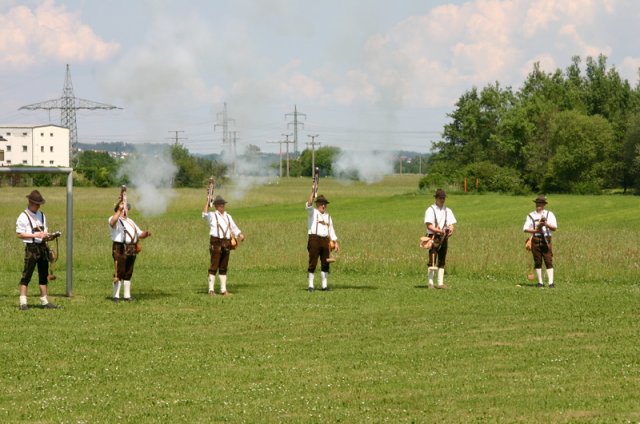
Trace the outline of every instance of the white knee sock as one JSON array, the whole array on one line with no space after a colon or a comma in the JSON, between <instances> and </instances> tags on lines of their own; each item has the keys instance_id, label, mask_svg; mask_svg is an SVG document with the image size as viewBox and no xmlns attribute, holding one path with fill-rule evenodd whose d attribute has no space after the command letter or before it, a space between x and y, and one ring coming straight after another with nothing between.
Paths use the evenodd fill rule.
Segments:
<instances>
[{"instance_id":1,"label":"white knee sock","mask_svg":"<svg viewBox=\"0 0 640 424\"><path fill-rule=\"evenodd\" d=\"M536 268L535 271L537 276L538 284L541 285L543 284L542 271L542 269L540 268Z\"/></svg>"},{"instance_id":2,"label":"white knee sock","mask_svg":"<svg viewBox=\"0 0 640 424\"><path fill-rule=\"evenodd\" d=\"M546 270L548 283L549 285L553 285L554 283L554 272L553 268Z\"/></svg>"},{"instance_id":3,"label":"white knee sock","mask_svg":"<svg viewBox=\"0 0 640 424\"><path fill-rule=\"evenodd\" d=\"M226 287L227 275L219 275L220 283L220 291L221 293L225 293L227 291Z\"/></svg>"},{"instance_id":4,"label":"white knee sock","mask_svg":"<svg viewBox=\"0 0 640 424\"><path fill-rule=\"evenodd\" d=\"M41 296L40 299L42 305L47 305L48 303L48 298L45 294L45 296Z\"/></svg>"},{"instance_id":5,"label":"white knee sock","mask_svg":"<svg viewBox=\"0 0 640 424\"><path fill-rule=\"evenodd\" d=\"M429 286L433 286L434 282L433 280L434 276L434 270L430 269L429 271L428 269L427 282Z\"/></svg>"},{"instance_id":6,"label":"white knee sock","mask_svg":"<svg viewBox=\"0 0 640 424\"><path fill-rule=\"evenodd\" d=\"M131 281L127 280L124 280L123 282L124 294L124 298L127 299L131 297L130 289L131 287Z\"/></svg>"},{"instance_id":7,"label":"white knee sock","mask_svg":"<svg viewBox=\"0 0 640 424\"><path fill-rule=\"evenodd\" d=\"M322 286L320 286L324 289L327 288L328 282L328 272L321 271L321 275L322 279L321 282Z\"/></svg>"},{"instance_id":8,"label":"white knee sock","mask_svg":"<svg viewBox=\"0 0 640 424\"><path fill-rule=\"evenodd\" d=\"M113 283L113 298L120 298L120 292L121 284L121 280L119 280Z\"/></svg>"},{"instance_id":9,"label":"white knee sock","mask_svg":"<svg viewBox=\"0 0 640 424\"><path fill-rule=\"evenodd\" d=\"M308 287L310 288L314 288L314 273L309 272L308 275Z\"/></svg>"},{"instance_id":10,"label":"white knee sock","mask_svg":"<svg viewBox=\"0 0 640 424\"><path fill-rule=\"evenodd\" d=\"M215 275L209 274L208 275L208 290L209 292L213 292L214 291Z\"/></svg>"},{"instance_id":11,"label":"white knee sock","mask_svg":"<svg viewBox=\"0 0 640 424\"><path fill-rule=\"evenodd\" d=\"M27 296L21 295L20 294L19 299L20 305L27 305Z\"/></svg>"},{"instance_id":12,"label":"white knee sock","mask_svg":"<svg viewBox=\"0 0 640 424\"><path fill-rule=\"evenodd\" d=\"M444 268L438 268L438 275L437 277L438 285L441 286L444 284L444 272L445 272Z\"/></svg>"}]
</instances>

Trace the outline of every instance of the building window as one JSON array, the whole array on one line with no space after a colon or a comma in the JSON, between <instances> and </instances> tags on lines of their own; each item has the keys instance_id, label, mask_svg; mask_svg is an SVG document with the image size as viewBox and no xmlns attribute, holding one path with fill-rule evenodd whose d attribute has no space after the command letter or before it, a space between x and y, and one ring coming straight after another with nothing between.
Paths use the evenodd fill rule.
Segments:
<instances>
[{"instance_id":1,"label":"building window","mask_svg":"<svg viewBox=\"0 0 640 424\"><path fill-rule=\"evenodd\" d=\"M6 146L7 152L11 152L12 150L12 146L10 145L8 145Z\"/></svg>"},{"instance_id":2,"label":"building window","mask_svg":"<svg viewBox=\"0 0 640 424\"><path fill-rule=\"evenodd\" d=\"M7 132L6 134L7 136L11 136L11 132Z\"/></svg>"},{"instance_id":3,"label":"building window","mask_svg":"<svg viewBox=\"0 0 640 424\"><path fill-rule=\"evenodd\" d=\"M41 146L41 152L44 152L44 146Z\"/></svg>"},{"instance_id":4,"label":"building window","mask_svg":"<svg viewBox=\"0 0 640 424\"><path fill-rule=\"evenodd\" d=\"M41 160L41 164L44 164L44 160Z\"/></svg>"},{"instance_id":5,"label":"building window","mask_svg":"<svg viewBox=\"0 0 640 424\"><path fill-rule=\"evenodd\" d=\"M23 136L27 136L29 134L27 132L23 132L22 134Z\"/></svg>"},{"instance_id":6,"label":"building window","mask_svg":"<svg viewBox=\"0 0 640 424\"><path fill-rule=\"evenodd\" d=\"M22 147L22 152L27 152L28 150L28 146L24 145Z\"/></svg>"},{"instance_id":7,"label":"building window","mask_svg":"<svg viewBox=\"0 0 640 424\"><path fill-rule=\"evenodd\" d=\"M50 146L50 152L53 152L54 151L54 147L52 146Z\"/></svg>"},{"instance_id":8,"label":"building window","mask_svg":"<svg viewBox=\"0 0 640 424\"><path fill-rule=\"evenodd\" d=\"M53 165L54 163L53 159L52 161L51 159L49 162L50 165Z\"/></svg>"},{"instance_id":9,"label":"building window","mask_svg":"<svg viewBox=\"0 0 640 424\"><path fill-rule=\"evenodd\" d=\"M50 133L50 136L53 137L54 135L54 133Z\"/></svg>"},{"instance_id":10,"label":"building window","mask_svg":"<svg viewBox=\"0 0 640 424\"><path fill-rule=\"evenodd\" d=\"M44 133L39 134L42 136L40 137L44 137Z\"/></svg>"},{"instance_id":11,"label":"building window","mask_svg":"<svg viewBox=\"0 0 640 424\"><path fill-rule=\"evenodd\" d=\"M26 164L24 165L28 164L27 160L23 160L22 163L22 164Z\"/></svg>"},{"instance_id":12,"label":"building window","mask_svg":"<svg viewBox=\"0 0 640 424\"><path fill-rule=\"evenodd\" d=\"M7 162L6 160L7 164L11 164L11 160L7 160Z\"/></svg>"}]
</instances>

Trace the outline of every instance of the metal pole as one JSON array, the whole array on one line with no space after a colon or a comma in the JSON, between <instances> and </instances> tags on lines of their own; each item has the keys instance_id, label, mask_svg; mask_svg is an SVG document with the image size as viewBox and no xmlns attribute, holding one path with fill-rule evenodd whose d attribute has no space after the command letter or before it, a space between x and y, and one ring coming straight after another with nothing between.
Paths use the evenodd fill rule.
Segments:
<instances>
[{"instance_id":1,"label":"metal pole","mask_svg":"<svg viewBox=\"0 0 640 424\"><path fill-rule=\"evenodd\" d=\"M69 171L67 178L67 208L66 213L67 217L67 267L66 274L67 278L66 285L66 293L67 297L72 297L73 293L73 173Z\"/></svg>"}]
</instances>

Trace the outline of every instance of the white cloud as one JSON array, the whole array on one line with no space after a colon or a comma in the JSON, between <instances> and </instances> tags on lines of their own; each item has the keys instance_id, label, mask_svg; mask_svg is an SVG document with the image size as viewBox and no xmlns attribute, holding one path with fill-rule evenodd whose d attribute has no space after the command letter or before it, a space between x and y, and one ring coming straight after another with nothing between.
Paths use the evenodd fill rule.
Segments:
<instances>
[{"instance_id":1,"label":"white cloud","mask_svg":"<svg viewBox=\"0 0 640 424\"><path fill-rule=\"evenodd\" d=\"M119 48L117 43L103 41L94 33L92 29L83 23L78 15L67 11L64 7L57 6L53 0L46 0L34 9L21 5L12 7L0 17L0 62L5 66L10 66L20 68L53 60L64 62L103 61L114 55Z\"/></svg>"},{"instance_id":2,"label":"white cloud","mask_svg":"<svg viewBox=\"0 0 640 424\"><path fill-rule=\"evenodd\" d=\"M637 81L639 76L640 68L640 57L632 57L626 56L622 61L618 69L622 77L631 81Z\"/></svg>"}]
</instances>

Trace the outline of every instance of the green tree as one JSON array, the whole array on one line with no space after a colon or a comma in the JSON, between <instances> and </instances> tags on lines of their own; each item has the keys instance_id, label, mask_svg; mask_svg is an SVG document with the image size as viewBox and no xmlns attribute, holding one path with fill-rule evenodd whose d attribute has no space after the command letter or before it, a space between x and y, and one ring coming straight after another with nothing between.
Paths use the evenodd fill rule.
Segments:
<instances>
[{"instance_id":1,"label":"green tree","mask_svg":"<svg viewBox=\"0 0 640 424\"><path fill-rule=\"evenodd\" d=\"M335 159L340 153L341 150L338 147L326 146L315 150L315 166L320 168L321 175L332 175L332 165ZM299 160L301 173L302 176L312 176L312 154L311 150L307 149L301 152Z\"/></svg>"},{"instance_id":2,"label":"green tree","mask_svg":"<svg viewBox=\"0 0 640 424\"><path fill-rule=\"evenodd\" d=\"M614 133L609 122L601 116L587 116L574 111L566 111L558 114L551 123L550 136L550 148L552 153L542 187L544 191L569 192L596 192L603 188L610 187L613 182L618 180L617 175L622 169L621 165L617 162L615 149L613 145Z\"/></svg>"},{"instance_id":3,"label":"green tree","mask_svg":"<svg viewBox=\"0 0 640 424\"><path fill-rule=\"evenodd\" d=\"M204 172L203 167L198 166L198 162L195 158L191 156L186 148L179 144L174 144L171 148L171 158L178 168L174 181L174 187L201 187L205 179L209 177Z\"/></svg>"},{"instance_id":4,"label":"green tree","mask_svg":"<svg viewBox=\"0 0 640 424\"><path fill-rule=\"evenodd\" d=\"M624 141L624 165L623 188L625 192L629 188L633 188L637 191L640 191L640 114L637 114L630 117Z\"/></svg>"},{"instance_id":5,"label":"green tree","mask_svg":"<svg viewBox=\"0 0 640 424\"><path fill-rule=\"evenodd\" d=\"M83 151L77 155L76 172L81 174L92 184L99 187L106 187L115 185L120 182L117 178L117 174L120 163L107 152Z\"/></svg>"}]
</instances>

